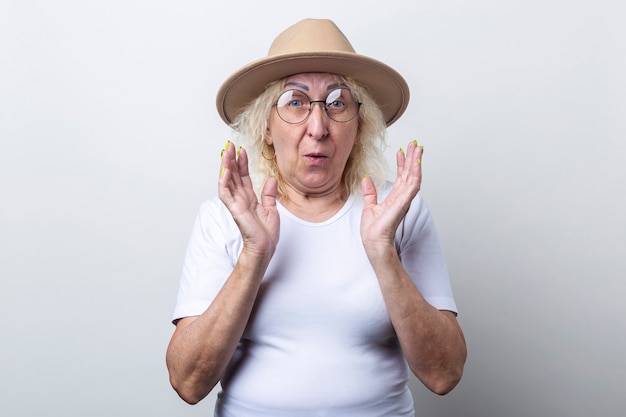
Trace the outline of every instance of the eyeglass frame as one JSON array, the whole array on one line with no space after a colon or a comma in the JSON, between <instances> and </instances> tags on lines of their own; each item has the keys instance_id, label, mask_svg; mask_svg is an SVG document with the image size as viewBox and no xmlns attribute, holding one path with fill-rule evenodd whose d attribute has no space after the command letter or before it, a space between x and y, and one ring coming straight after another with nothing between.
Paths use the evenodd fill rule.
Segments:
<instances>
[{"instance_id":1,"label":"eyeglass frame","mask_svg":"<svg viewBox=\"0 0 626 417\"><path fill-rule=\"evenodd\" d=\"M304 122L310 117L313 107L313 103L323 103L322 108L329 119L337 123L346 123L353 120L359 115L360 108L363 103L359 101L354 92L350 89L346 87L339 87L329 92L325 99L321 100L311 100L307 94L303 91L298 89L289 89L284 91L279 95L277 101L284 94L290 91L295 91L301 93L306 97L309 102L309 107L306 116L301 121L295 122L290 122L284 119L281 115L278 109L278 101L271 106L274 108L276 108L277 114L282 121L289 124L299 124ZM355 113L350 119L342 121L335 120L328 112L328 108L326 106L328 97L336 90L345 90L349 92L356 100L357 108Z\"/></svg>"}]
</instances>

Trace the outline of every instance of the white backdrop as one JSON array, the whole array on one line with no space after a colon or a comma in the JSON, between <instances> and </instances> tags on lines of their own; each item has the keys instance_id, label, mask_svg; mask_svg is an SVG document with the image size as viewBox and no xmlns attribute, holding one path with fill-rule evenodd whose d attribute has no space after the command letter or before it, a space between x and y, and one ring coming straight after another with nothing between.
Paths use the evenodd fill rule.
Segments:
<instances>
[{"instance_id":1,"label":"white backdrop","mask_svg":"<svg viewBox=\"0 0 626 417\"><path fill-rule=\"evenodd\" d=\"M195 407L184 404L169 386L163 357L173 326L169 323L188 234L200 203L215 192L220 150L231 133L217 116L213 98L223 79L240 66L265 54L272 39L286 27L305 17L332 18L348 36L357 51L382 60L404 73L412 89L412 100L404 117L389 130L390 152L416 138L425 146L423 194L432 207L446 253L470 353L463 381L449 396L439 397L412 383L419 416L518 417L620 415L626 407L623 391L626 372L626 308L622 300L626 292L626 76L624 5L623 1L509 0L394 1L232 2L141 0L80 1L8 0L0 2L0 317L0 414L4 416L210 416L215 393Z\"/></svg>"}]
</instances>

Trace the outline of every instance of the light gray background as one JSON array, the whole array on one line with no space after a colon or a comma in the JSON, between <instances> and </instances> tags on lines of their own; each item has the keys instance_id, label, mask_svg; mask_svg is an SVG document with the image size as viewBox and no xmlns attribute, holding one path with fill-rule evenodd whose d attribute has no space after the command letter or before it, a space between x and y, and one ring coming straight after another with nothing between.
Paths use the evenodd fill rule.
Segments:
<instances>
[{"instance_id":1,"label":"light gray background","mask_svg":"<svg viewBox=\"0 0 626 417\"><path fill-rule=\"evenodd\" d=\"M220 150L231 134L215 113L214 96L223 79L240 66L265 54L270 42L283 29L304 17L328 17L336 21L358 50L398 68L412 87L412 100L404 117L389 130L390 153L415 138L425 145L423 193L433 209L445 250L469 346L469 357L463 382L449 396L439 397L412 383L419 416L501 417L619 415L625 410L626 294L626 186L626 76L622 1L500 0L303 2L283 1L222 2L145 0L85 1L4 0L0 5L0 243L0 414L4 416L210 416L215 393L194 408L183 403L169 387L163 354L174 326L169 323L188 234L200 203L214 193Z\"/></svg>"}]
</instances>

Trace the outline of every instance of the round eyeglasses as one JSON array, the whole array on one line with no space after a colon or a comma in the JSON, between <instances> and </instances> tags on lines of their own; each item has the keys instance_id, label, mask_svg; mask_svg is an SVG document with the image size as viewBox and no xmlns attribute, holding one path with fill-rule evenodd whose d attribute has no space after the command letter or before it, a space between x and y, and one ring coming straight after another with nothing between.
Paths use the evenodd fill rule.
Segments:
<instances>
[{"instance_id":1,"label":"round eyeglasses","mask_svg":"<svg viewBox=\"0 0 626 417\"><path fill-rule=\"evenodd\" d=\"M346 88L339 88L330 92L325 100L311 100L303 91L295 89L288 90L282 93L274 105L280 118L284 121L291 124L297 124L306 120L310 114L314 103L323 103L323 108L328 117L334 121L344 123L352 120L358 114L361 104L354 95L352 91Z\"/></svg>"}]
</instances>

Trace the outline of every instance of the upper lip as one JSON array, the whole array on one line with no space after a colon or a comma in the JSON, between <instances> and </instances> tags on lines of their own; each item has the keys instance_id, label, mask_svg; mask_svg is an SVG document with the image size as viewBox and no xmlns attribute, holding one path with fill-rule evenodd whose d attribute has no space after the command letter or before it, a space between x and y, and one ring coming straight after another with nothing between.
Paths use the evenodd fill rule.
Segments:
<instances>
[{"instance_id":1,"label":"upper lip","mask_svg":"<svg viewBox=\"0 0 626 417\"><path fill-rule=\"evenodd\" d=\"M310 157L325 157L327 156L320 152L310 152L306 154L305 155L305 156Z\"/></svg>"}]
</instances>

